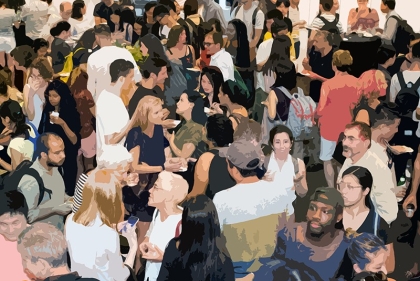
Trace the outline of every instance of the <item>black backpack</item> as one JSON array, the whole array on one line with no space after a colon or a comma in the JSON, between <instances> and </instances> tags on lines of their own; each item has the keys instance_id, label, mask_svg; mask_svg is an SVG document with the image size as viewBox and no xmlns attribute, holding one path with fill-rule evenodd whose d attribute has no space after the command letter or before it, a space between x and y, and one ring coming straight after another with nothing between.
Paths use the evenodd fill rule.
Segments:
<instances>
[{"instance_id":1,"label":"black backpack","mask_svg":"<svg viewBox=\"0 0 420 281\"><path fill-rule=\"evenodd\" d=\"M46 191L50 195L50 199L51 197L52 191L46 188L45 187L43 181L41 177L37 171L30 166L34 163L28 160L25 160L20 163L16 169L4 177L2 183L2 189L9 191L13 190L17 190L20 182L23 176L28 175L33 177L37 181L39 188L39 193L38 206L42 201Z\"/></svg>"},{"instance_id":2,"label":"black backpack","mask_svg":"<svg viewBox=\"0 0 420 281\"><path fill-rule=\"evenodd\" d=\"M316 17L319 18L324 24L324 26L319 30L324 30L329 32L330 33L339 35L340 33L339 29L337 25L339 21L337 17L331 22L329 21L325 18L321 16Z\"/></svg>"},{"instance_id":3,"label":"black backpack","mask_svg":"<svg viewBox=\"0 0 420 281\"><path fill-rule=\"evenodd\" d=\"M417 108L419 97L418 91L420 88L420 78L414 83L410 82L406 83L403 76L403 74L401 71L397 73L397 76L401 89L397 94L395 99L395 103L399 105L399 106L403 111L399 113L405 115L411 115L413 111Z\"/></svg>"},{"instance_id":4,"label":"black backpack","mask_svg":"<svg viewBox=\"0 0 420 281\"><path fill-rule=\"evenodd\" d=\"M391 41L396 51L397 56L400 54L405 54L409 53L408 45L409 45L411 41L415 39L415 32L414 32L412 27L408 24L406 20L404 20L398 16L392 16L388 18L393 18L398 21L396 33L394 38L395 39Z\"/></svg>"}]
</instances>

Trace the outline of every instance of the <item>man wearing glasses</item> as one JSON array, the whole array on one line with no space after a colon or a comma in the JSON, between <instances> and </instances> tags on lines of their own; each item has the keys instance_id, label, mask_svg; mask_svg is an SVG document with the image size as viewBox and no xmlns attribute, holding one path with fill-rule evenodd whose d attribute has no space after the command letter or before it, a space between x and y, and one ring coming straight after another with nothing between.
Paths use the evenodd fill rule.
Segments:
<instances>
[{"instance_id":1,"label":"man wearing glasses","mask_svg":"<svg viewBox=\"0 0 420 281\"><path fill-rule=\"evenodd\" d=\"M219 68L223 75L224 81L230 80L235 81L234 74L234 66L233 61L231 56L223 47L223 37L222 33L216 32L211 32L205 36L204 44L203 44L207 51L207 54L211 56L210 66L214 66Z\"/></svg>"},{"instance_id":2,"label":"man wearing glasses","mask_svg":"<svg viewBox=\"0 0 420 281\"><path fill-rule=\"evenodd\" d=\"M346 126L344 133L343 146L343 155L346 159L338 175L338 182L341 182L343 173L345 171L352 166L358 166L366 168L371 172L373 179L373 183L371 193L371 199L378 214L390 225L397 217L398 207L396 195L394 192L395 186L392 176L392 172L388 167L375 153L370 150L372 134L370 127L364 123L359 122L355 122Z\"/></svg>"}]
</instances>

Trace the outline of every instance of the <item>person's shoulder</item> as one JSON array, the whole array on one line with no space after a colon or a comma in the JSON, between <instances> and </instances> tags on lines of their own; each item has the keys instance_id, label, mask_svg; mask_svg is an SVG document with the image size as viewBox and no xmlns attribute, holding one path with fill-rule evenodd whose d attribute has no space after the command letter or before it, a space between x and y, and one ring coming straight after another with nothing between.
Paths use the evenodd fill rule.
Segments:
<instances>
[{"instance_id":1,"label":"person's shoulder","mask_svg":"<svg viewBox=\"0 0 420 281\"><path fill-rule=\"evenodd\" d=\"M370 165L372 170L373 170L374 167L377 170L387 171L391 172L391 171L379 157L375 152L369 149L366 153L366 159Z\"/></svg>"},{"instance_id":2,"label":"person's shoulder","mask_svg":"<svg viewBox=\"0 0 420 281\"><path fill-rule=\"evenodd\" d=\"M106 6L105 5L102 1L100 2L95 5L95 9L98 9L104 7L102 6Z\"/></svg>"}]
</instances>

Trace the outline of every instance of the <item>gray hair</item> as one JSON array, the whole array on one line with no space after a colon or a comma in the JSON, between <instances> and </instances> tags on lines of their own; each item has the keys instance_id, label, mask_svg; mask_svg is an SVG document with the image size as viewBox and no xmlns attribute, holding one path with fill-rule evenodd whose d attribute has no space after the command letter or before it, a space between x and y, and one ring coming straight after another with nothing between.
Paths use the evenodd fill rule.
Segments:
<instances>
[{"instance_id":1,"label":"gray hair","mask_svg":"<svg viewBox=\"0 0 420 281\"><path fill-rule=\"evenodd\" d=\"M67 264L67 244L62 232L52 225L47 223L37 222L30 226L21 233L18 240L18 249L22 256L30 257L32 263L36 263L39 259L45 260L53 269Z\"/></svg>"}]
</instances>

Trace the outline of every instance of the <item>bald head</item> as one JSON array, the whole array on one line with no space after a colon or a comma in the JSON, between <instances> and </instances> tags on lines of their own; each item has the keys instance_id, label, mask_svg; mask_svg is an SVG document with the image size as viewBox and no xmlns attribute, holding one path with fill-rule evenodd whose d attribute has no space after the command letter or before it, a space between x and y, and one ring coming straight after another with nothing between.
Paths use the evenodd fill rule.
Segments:
<instances>
[{"instance_id":1,"label":"bald head","mask_svg":"<svg viewBox=\"0 0 420 281\"><path fill-rule=\"evenodd\" d=\"M159 175L154 187L150 191L149 205L153 206L157 206L166 203L177 205L184 200L188 192L188 184L186 180L181 176L167 171L162 171Z\"/></svg>"},{"instance_id":2,"label":"bald head","mask_svg":"<svg viewBox=\"0 0 420 281\"><path fill-rule=\"evenodd\" d=\"M63 20L67 21L71 16L72 10L72 4L69 2L62 2L60 5L60 14Z\"/></svg>"}]
</instances>

